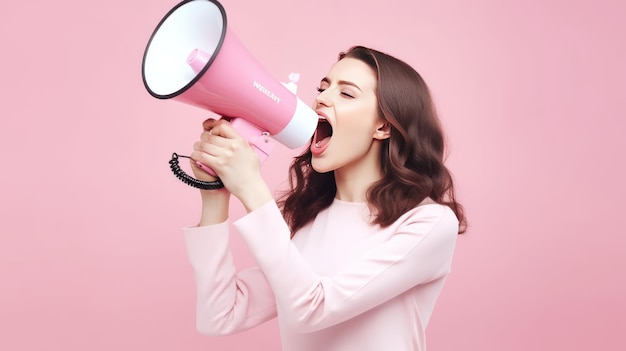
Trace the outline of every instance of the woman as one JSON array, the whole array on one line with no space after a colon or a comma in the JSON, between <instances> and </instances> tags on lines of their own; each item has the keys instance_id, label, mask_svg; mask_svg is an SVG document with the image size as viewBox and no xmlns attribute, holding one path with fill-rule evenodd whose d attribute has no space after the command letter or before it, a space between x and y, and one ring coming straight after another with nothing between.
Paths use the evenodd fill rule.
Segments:
<instances>
[{"instance_id":1,"label":"woman","mask_svg":"<svg viewBox=\"0 0 626 351\"><path fill-rule=\"evenodd\" d=\"M425 329L450 268L457 234L464 232L465 224L462 208L455 200L451 175L444 165L444 138L427 86L417 72L405 63L383 53L364 47L354 47L342 54L321 81L314 108L321 118L308 150L296 158L290 169L291 190L277 203L261 176L256 154L225 120L208 120L191 156L195 176L203 180L212 180L209 175L195 167L194 162L201 162L214 169L226 187L220 190L202 190L202 212L198 226L184 229L189 258L195 272L197 287L197 328L206 335L220 335L238 332L278 317L284 351L383 350L425 350ZM228 246L228 208L231 194L240 200L248 213L233 223L248 246L259 266L236 273Z\"/></svg>"}]
</instances>

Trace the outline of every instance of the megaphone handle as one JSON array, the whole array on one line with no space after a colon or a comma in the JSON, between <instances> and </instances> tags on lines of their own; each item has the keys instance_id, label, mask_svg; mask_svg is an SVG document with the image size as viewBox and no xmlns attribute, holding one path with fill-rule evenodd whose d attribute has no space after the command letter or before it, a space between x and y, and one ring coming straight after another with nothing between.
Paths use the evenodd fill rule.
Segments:
<instances>
[{"instance_id":1,"label":"megaphone handle","mask_svg":"<svg viewBox=\"0 0 626 351\"><path fill-rule=\"evenodd\" d=\"M270 137L269 133L260 129L255 125L242 118L232 118L230 121L231 125L237 130L242 137L246 139L258 156L260 165L262 165L265 160L276 144ZM193 187L205 190L213 190L223 188L224 185L219 178L215 181L209 182L196 179L190 176L181 169L178 161L178 157L191 158L188 156L179 155L173 152L172 159L169 161L171 170L177 178L186 184ZM197 166L209 174L216 176L215 172L209 167L199 162L195 162Z\"/></svg>"},{"instance_id":2,"label":"megaphone handle","mask_svg":"<svg viewBox=\"0 0 626 351\"><path fill-rule=\"evenodd\" d=\"M252 146L253 150L256 152L260 165L262 165L269 154L273 149L276 143L270 138L269 133L259 128L255 125L247 121L246 119L237 117L236 118L224 117L239 134L243 138L247 140L248 144ZM214 170L200 162L196 162L196 166L211 175L217 177L217 175Z\"/></svg>"},{"instance_id":3,"label":"megaphone handle","mask_svg":"<svg viewBox=\"0 0 626 351\"><path fill-rule=\"evenodd\" d=\"M270 137L268 132L247 121L246 119L237 117L235 118L231 118L229 122L234 129L252 146L258 157L260 165L262 165L269 154L273 150L275 143Z\"/></svg>"},{"instance_id":4,"label":"megaphone handle","mask_svg":"<svg viewBox=\"0 0 626 351\"><path fill-rule=\"evenodd\" d=\"M209 167L198 161L195 162L195 163L197 167L201 169L207 173L211 175L216 177L217 175L214 170Z\"/></svg>"}]
</instances>

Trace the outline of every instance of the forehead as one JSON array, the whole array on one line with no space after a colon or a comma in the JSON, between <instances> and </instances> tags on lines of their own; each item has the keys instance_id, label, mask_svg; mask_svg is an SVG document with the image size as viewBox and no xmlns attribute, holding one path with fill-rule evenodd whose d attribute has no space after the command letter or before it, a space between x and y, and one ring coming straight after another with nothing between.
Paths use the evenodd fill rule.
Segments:
<instances>
[{"instance_id":1,"label":"forehead","mask_svg":"<svg viewBox=\"0 0 626 351\"><path fill-rule=\"evenodd\" d=\"M344 58L335 63L330 69L326 76L331 82L340 81L349 81L359 86L361 90L368 89L375 90L377 80L375 72L366 64L360 60L352 58Z\"/></svg>"}]
</instances>

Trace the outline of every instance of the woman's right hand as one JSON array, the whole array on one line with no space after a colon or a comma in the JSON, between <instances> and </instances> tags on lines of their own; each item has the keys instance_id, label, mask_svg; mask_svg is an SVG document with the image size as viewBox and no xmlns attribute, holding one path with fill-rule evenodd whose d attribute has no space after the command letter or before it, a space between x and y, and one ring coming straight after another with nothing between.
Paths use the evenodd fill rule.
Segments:
<instances>
[{"instance_id":1,"label":"woman's right hand","mask_svg":"<svg viewBox=\"0 0 626 351\"><path fill-rule=\"evenodd\" d=\"M201 215L198 226L203 226L221 223L227 220L230 198L230 193L224 186L223 188L211 190L200 190L202 201L202 208ZM196 179L211 182L219 179L197 166L197 159L202 152L202 144L207 143L211 128L209 120L205 120L203 124L203 131L198 141L194 145L194 151L190 160L191 168Z\"/></svg>"},{"instance_id":2,"label":"woman's right hand","mask_svg":"<svg viewBox=\"0 0 626 351\"><path fill-rule=\"evenodd\" d=\"M209 182L216 181L218 177L209 173L201 168L197 165L200 161L195 160L196 157L191 157L190 162L191 168L196 179ZM212 119L208 119L203 122L203 131L200 136L200 140L194 144L194 153L202 153L203 145L204 144L208 143L209 135L211 135L211 128L207 122ZM210 169L208 166L204 165L203 166ZM215 174L214 170L212 174Z\"/></svg>"},{"instance_id":3,"label":"woman's right hand","mask_svg":"<svg viewBox=\"0 0 626 351\"><path fill-rule=\"evenodd\" d=\"M227 192L238 198L249 212L272 199L271 193L261 175L259 158L247 140L243 138L227 119L209 119L203 122L204 130L199 141L194 144L194 150L191 154L192 162L200 162L214 170L226 188ZM215 179L206 174L201 174L202 170L194 167L194 174L205 179Z\"/></svg>"}]
</instances>

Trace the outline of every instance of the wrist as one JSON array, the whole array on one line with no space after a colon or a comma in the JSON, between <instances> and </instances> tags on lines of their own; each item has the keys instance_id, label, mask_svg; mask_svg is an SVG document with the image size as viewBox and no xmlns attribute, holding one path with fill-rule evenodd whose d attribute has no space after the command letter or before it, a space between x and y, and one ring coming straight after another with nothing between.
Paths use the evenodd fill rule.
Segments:
<instances>
[{"instance_id":1,"label":"wrist","mask_svg":"<svg viewBox=\"0 0 626 351\"><path fill-rule=\"evenodd\" d=\"M230 198L230 192L225 188L218 188L220 189L204 190L200 190L200 195L203 201L211 201L222 200Z\"/></svg>"},{"instance_id":2,"label":"wrist","mask_svg":"<svg viewBox=\"0 0 626 351\"><path fill-rule=\"evenodd\" d=\"M269 201L273 200L272 193L264 182L258 186L247 189L239 199L242 203L248 213L253 211L258 208L262 206Z\"/></svg>"},{"instance_id":3,"label":"wrist","mask_svg":"<svg viewBox=\"0 0 626 351\"><path fill-rule=\"evenodd\" d=\"M201 190L202 206L200 221L199 220L198 226L204 226L216 224L224 222L228 219L230 197L230 193L226 190L222 189L216 190Z\"/></svg>"}]
</instances>

